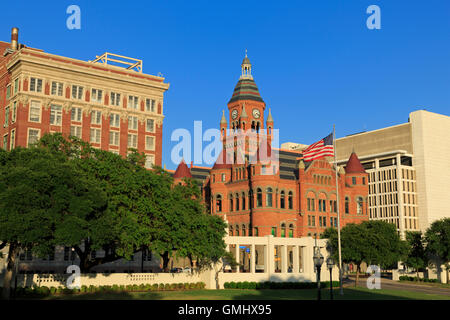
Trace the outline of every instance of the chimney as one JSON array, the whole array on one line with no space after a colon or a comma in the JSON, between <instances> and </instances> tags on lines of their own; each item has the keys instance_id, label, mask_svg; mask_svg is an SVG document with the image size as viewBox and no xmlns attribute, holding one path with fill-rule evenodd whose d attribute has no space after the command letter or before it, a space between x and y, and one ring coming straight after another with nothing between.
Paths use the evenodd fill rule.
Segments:
<instances>
[{"instance_id":1,"label":"chimney","mask_svg":"<svg viewBox=\"0 0 450 320\"><path fill-rule=\"evenodd\" d=\"M13 29L12 27L11 38L11 49L15 51L18 49L18 33L19 29L15 27Z\"/></svg>"}]
</instances>

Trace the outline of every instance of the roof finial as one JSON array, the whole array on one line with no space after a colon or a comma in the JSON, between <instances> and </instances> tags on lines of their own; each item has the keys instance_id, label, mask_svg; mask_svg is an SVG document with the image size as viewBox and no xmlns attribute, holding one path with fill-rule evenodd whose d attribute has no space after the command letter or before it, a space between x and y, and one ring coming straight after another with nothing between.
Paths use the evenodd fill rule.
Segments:
<instances>
[{"instance_id":1,"label":"roof finial","mask_svg":"<svg viewBox=\"0 0 450 320\"><path fill-rule=\"evenodd\" d=\"M247 49L245 49L245 57L247 57Z\"/></svg>"}]
</instances>

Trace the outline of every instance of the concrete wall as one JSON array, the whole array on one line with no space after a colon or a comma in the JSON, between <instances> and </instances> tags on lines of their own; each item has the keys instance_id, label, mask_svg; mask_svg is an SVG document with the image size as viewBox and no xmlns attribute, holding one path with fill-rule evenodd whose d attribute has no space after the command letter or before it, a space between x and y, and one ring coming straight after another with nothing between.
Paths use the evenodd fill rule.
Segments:
<instances>
[{"instance_id":1,"label":"concrete wall","mask_svg":"<svg viewBox=\"0 0 450 320\"><path fill-rule=\"evenodd\" d=\"M450 117L421 110L410 113L410 118L412 126L412 138L414 149L414 160L413 164L416 170L417 178L418 200L420 209L419 220L420 230L426 230L432 222L445 217L450 217L450 189L449 185L450 179Z\"/></svg>"}]
</instances>

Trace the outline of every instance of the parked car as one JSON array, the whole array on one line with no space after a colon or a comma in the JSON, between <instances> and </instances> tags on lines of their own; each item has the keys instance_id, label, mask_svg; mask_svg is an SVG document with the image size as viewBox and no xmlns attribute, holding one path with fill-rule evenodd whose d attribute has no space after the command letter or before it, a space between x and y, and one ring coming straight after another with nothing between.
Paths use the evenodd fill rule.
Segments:
<instances>
[{"instance_id":1,"label":"parked car","mask_svg":"<svg viewBox=\"0 0 450 320\"><path fill-rule=\"evenodd\" d=\"M181 272L186 273L191 273L191 268L189 267L185 267L184 270L183 268Z\"/></svg>"},{"instance_id":2,"label":"parked car","mask_svg":"<svg viewBox=\"0 0 450 320\"><path fill-rule=\"evenodd\" d=\"M176 268L172 268L170 271L170 273L179 273L183 272L183 269L178 267Z\"/></svg>"}]
</instances>

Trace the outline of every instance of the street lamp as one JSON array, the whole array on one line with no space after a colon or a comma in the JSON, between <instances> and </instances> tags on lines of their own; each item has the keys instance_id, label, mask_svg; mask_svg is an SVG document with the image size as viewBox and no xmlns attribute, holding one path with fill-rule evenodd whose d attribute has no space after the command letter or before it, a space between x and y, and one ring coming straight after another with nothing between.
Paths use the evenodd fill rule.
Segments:
<instances>
[{"instance_id":1,"label":"street lamp","mask_svg":"<svg viewBox=\"0 0 450 320\"><path fill-rule=\"evenodd\" d=\"M321 300L320 284L320 275L321 265L322 265L324 261L324 257L323 256L320 252L320 247L316 246L315 249L315 253L313 257L313 261L316 268L316 274L317 282L318 294L317 299L320 300Z\"/></svg>"},{"instance_id":2,"label":"street lamp","mask_svg":"<svg viewBox=\"0 0 450 320\"><path fill-rule=\"evenodd\" d=\"M333 300L333 295L332 278L332 269L334 265L334 261L331 257L328 257L327 261L326 261L328 269L329 269L330 273L330 299Z\"/></svg>"}]
</instances>

